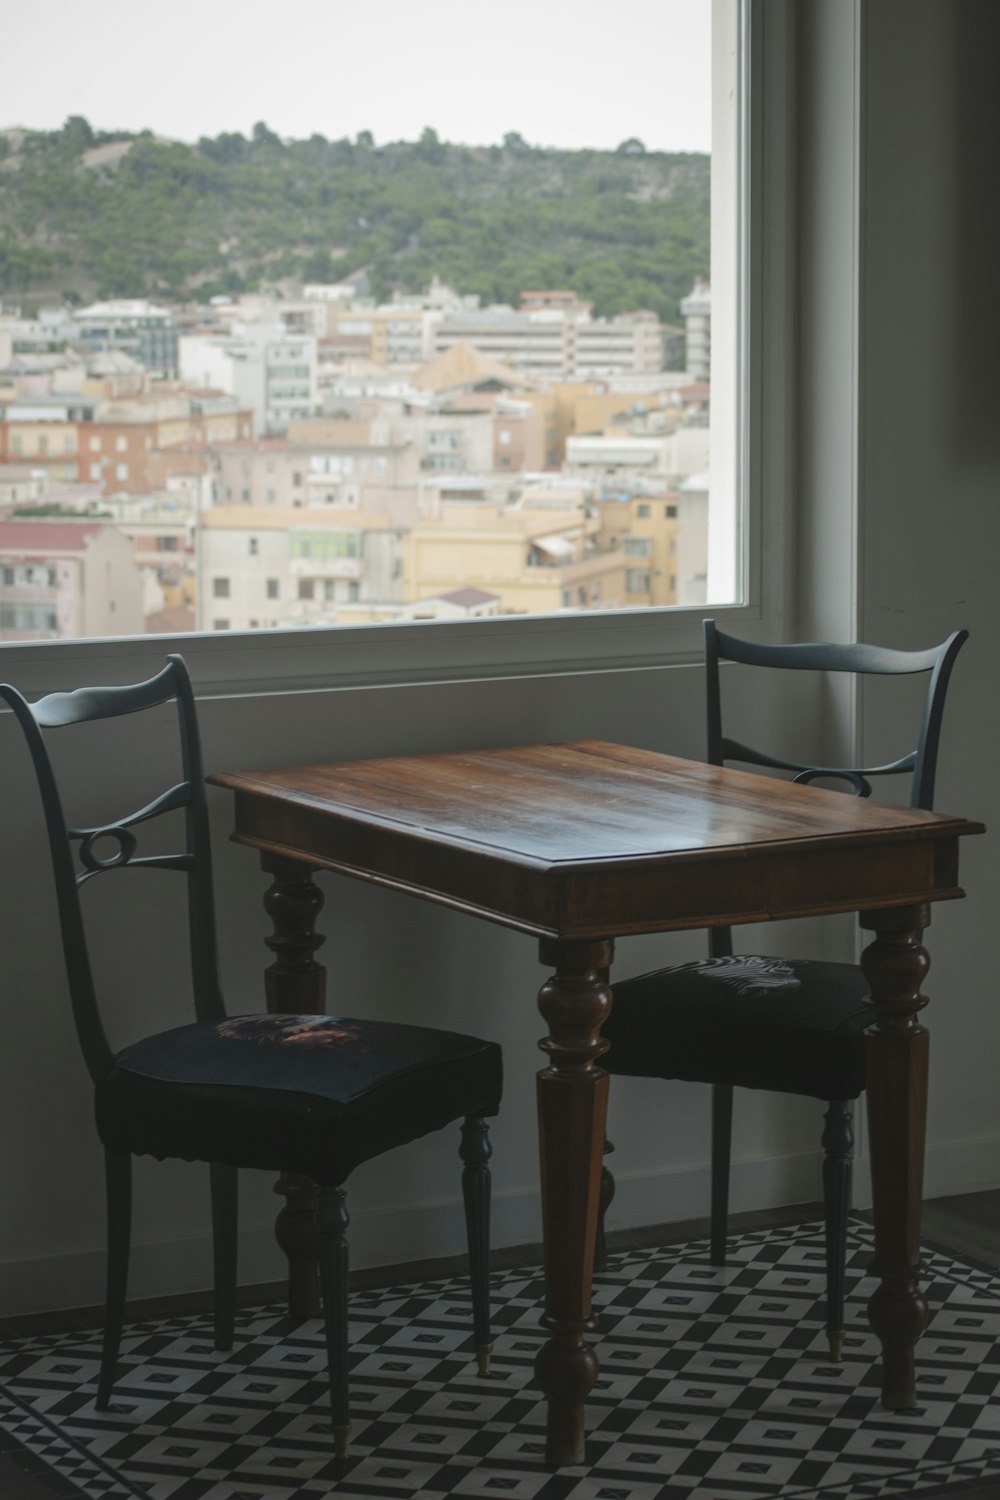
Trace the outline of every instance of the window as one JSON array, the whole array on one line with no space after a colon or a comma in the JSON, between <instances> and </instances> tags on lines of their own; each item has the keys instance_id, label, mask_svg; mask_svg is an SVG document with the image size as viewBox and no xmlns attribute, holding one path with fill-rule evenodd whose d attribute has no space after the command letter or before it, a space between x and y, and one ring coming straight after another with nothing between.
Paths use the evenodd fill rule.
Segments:
<instances>
[{"instance_id":1,"label":"window","mask_svg":"<svg viewBox=\"0 0 1000 1500\"><path fill-rule=\"evenodd\" d=\"M0 604L0 629L24 632L40 632L49 637L57 628L57 617L55 611L45 605L29 603L19 604Z\"/></svg>"},{"instance_id":2,"label":"window","mask_svg":"<svg viewBox=\"0 0 1000 1500\"><path fill-rule=\"evenodd\" d=\"M726 277L726 265L723 259L718 269L713 265L711 276L712 284L712 315L715 326L712 347L713 356L716 360L716 379L713 383L712 434L714 442L716 425L725 426L728 420L727 413L721 410L719 424L716 424L718 388L719 360L727 357L726 339L719 336L720 317L716 299L722 297L722 284ZM591 618L577 622L563 619L559 623L558 649L560 653L565 649L574 658L578 650L581 657L592 658L592 648L582 646L584 639L597 639L596 632L599 628ZM464 455L455 452L457 463L453 469L445 469L439 474L432 471L419 477L422 493L428 494L428 505L434 486L441 485L440 493L446 498L456 494L469 473ZM280 466L283 504L298 504L302 506L297 519L308 522L311 518L307 509L313 502L313 492L311 488L306 491L304 473L297 470L290 474L283 460ZM205 582L210 585L219 562L223 562L224 552L210 558L200 554L198 544L199 538L195 538L194 555L201 573L200 606L204 611L200 623L203 628L208 625L211 612L206 596ZM651 504L650 521L654 513L663 515L656 502L666 491L674 488L675 472L668 467L660 474L646 476L644 484L640 489L649 499L643 499L643 505ZM595 495L614 494L623 470L604 472L594 465L586 477ZM399 545L399 555L386 555L379 564L385 578L399 577L406 564L403 554L403 544ZM352 572L345 565L351 562L360 562L360 553L349 554L316 560L326 562L341 569L334 575L344 581L343 588ZM527 642L528 630L520 630L516 622L506 622L510 624L511 654L510 660L518 658L521 647L515 643L521 640ZM481 421L479 415L471 414L467 417L463 414L461 422L449 427L451 431L461 430L463 440L475 431L475 425ZM621 602L621 570L615 576L619 581L613 584L610 580L605 586L605 606ZM714 7L723 18L736 16L739 7L735 0L713 0ZM485 418L482 423L485 433L481 443L485 458L479 460L480 472L488 469L490 461L489 438L490 423ZM637 621L623 623L615 636L620 647L628 640L631 644L633 629L639 632L641 628ZM286 364L302 357L297 348L283 343L280 347L279 359ZM603 638L607 640L608 659L632 658L634 654L629 643L627 650L619 651L612 647L610 633ZM290 568L284 586L286 599L292 597L300 581L295 569ZM539 475L544 475L552 466L547 462L540 442L540 450L533 460ZM683 529L685 517L693 508L685 496L684 504L679 508L681 513L669 518ZM742 579L746 570L734 552L729 573ZM487 635L505 628L505 621L483 621L482 624ZM563 580L559 576L561 569L557 566L552 568L557 599L563 595ZM655 633L659 637L655 646L651 645L648 649L662 654L662 632L653 630L651 625L648 635L651 642ZM564 598L564 607L573 607L576 596L576 578L567 590L569 597ZM736 496L742 494L742 481L721 487ZM362 484L360 506L366 515L370 509L370 502ZM398 462L395 449L387 447L386 451L393 453L392 464L395 470L392 485L397 486ZM519 487L520 477L515 473L500 476L507 483ZM290 476L294 488L302 490L302 498L292 495L284 488ZM616 431L610 418L603 428L610 443ZM708 11L709 0L690 0L699 11ZM579 433L584 434L591 429L583 420L578 420L576 425ZM552 419L545 419L551 436L555 432L557 425ZM488 503L488 495L479 495L474 502L483 505ZM688 577L688 566L686 556L684 569L678 568L678 575ZM224 563L230 572L235 572L235 564L227 557ZM676 631L687 630L686 621L677 620ZM306 470L309 461L304 455L300 464L300 470ZM725 174L717 172L713 161L713 182ZM731 265L735 267L738 257L731 251L729 258ZM620 519L614 536L626 530ZM727 90L720 88L718 94L720 99L727 97ZM633 396L631 405L638 407L641 399ZM627 517L630 508L627 503L620 507ZM721 44L719 48L720 57L727 53L727 48ZM594 545L598 547L605 545L604 540L595 540ZM442 459L449 456L452 450L445 450L441 454ZM501 603L500 613L512 613ZM399 589L399 597L408 597L409 593ZM746 534L746 528L741 518L741 535ZM573 644L578 634L581 644L579 648ZM547 585L548 598L552 599L551 585ZM432 632L425 632L425 638L430 641ZM734 336L729 342L735 347L737 342ZM725 589L715 597L726 597ZM675 627L671 623L670 630L672 640ZM714 471L716 458L713 452L712 466ZM289 550L291 555L293 545L289 537ZM655 528L647 525L646 530L652 530L657 535ZM735 155L731 149L728 154L731 160ZM236 620L237 627L242 628L242 621ZM692 424L692 431L697 432L697 424ZM667 544L657 540L657 547ZM483 587L491 587L489 583L484 580ZM633 474L629 478L630 483L637 477ZM701 412L701 419L705 421L705 411ZM317 574L322 575L323 569L318 567ZM649 412L651 426L654 414ZM405 631L407 627L401 625L400 632ZM730 294L730 309L734 299ZM578 624L581 628L580 633L575 629ZM472 463L472 456L470 452L469 467ZM635 416L636 425L642 425ZM737 280L734 270L732 281ZM439 627L435 626L435 633L439 633ZM518 443L522 440L519 430ZM734 380L734 385L743 384ZM635 443L641 438L632 438ZM470 449L475 446L470 440ZM292 632L287 638L292 641ZM710 546L712 545L710 527ZM636 511L631 507L633 516ZM733 594L730 588L729 598ZM598 379L605 378L599 374ZM734 192L733 201L737 198ZM454 633L458 634L459 626Z\"/></svg>"},{"instance_id":3,"label":"window","mask_svg":"<svg viewBox=\"0 0 1000 1500\"><path fill-rule=\"evenodd\" d=\"M321 530L296 530L291 533L291 545L290 554L293 559L308 559L320 561L353 560L361 557L361 536L359 532L331 529Z\"/></svg>"},{"instance_id":4,"label":"window","mask_svg":"<svg viewBox=\"0 0 1000 1500\"><path fill-rule=\"evenodd\" d=\"M213 597L218 598L230 598L230 579L227 577L215 577L213 580Z\"/></svg>"},{"instance_id":5,"label":"window","mask_svg":"<svg viewBox=\"0 0 1000 1500\"><path fill-rule=\"evenodd\" d=\"M300 579L298 583L298 598L301 600L312 600L314 596L314 581L311 579Z\"/></svg>"},{"instance_id":6,"label":"window","mask_svg":"<svg viewBox=\"0 0 1000 1500\"><path fill-rule=\"evenodd\" d=\"M269 578L266 583L266 596L268 600L275 600L279 598L279 579Z\"/></svg>"},{"instance_id":7,"label":"window","mask_svg":"<svg viewBox=\"0 0 1000 1500\"><path fill-rule=\"evenodd\" d=\"M251 556L258 556L258 540L255 536L248 539L248 554Z\"/></svg>"}]
</instances>

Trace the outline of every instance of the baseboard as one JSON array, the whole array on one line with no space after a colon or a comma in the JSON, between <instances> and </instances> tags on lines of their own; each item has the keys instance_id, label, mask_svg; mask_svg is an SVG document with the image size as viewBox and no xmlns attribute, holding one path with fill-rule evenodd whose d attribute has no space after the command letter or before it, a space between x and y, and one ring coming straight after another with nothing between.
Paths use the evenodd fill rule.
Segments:
<instances>
[{"instance_id":1,"label":"baseboard","mask_svg":"<svg viewBox=\"0 0 1000 1500\"><path fill-rule=\"evenodd\" d=\"M617 1171L615 1195L605 1220L611 1230L708 1216L710 1199L710 1172L708 1163L634 1173ZM813 1150L784 1155L733 1161L730 1180L730 1213L817 1201L821 1196L821 1173L819 1155Z\"/></svg>"},{"instance_id":2,"label":"baseboard","mask_svg":"<svg viewBox=\"0 0 1000 1500\"><path fill-rule=\"evenodd\" d=\"M464 1250L464 1217L460 1198L431 1203L360 1210L351 1216L351 1264L359 1269L455 1256ZM104 1299L104 1246L0 1263L0 1317L98 1304ZM606 1225L612 1230L698 1218L709 1213L709 1167L703 1163L641 1172L619 1171ZM729 1207L732 1213L817 1201L821 1196L820 1153L814 1151L733 1161ZM211 1247L207 1234L156 1242L136 1242L132 1254L129 1296L136 1298L164 1296L206 1288L211 1279ZM932 1145L927 1151L924 1197L931 1198L1000 1187L1000 1135ZM494 1193L492 1241L497 1248L538 1242L542 1233L537 1186L532 1185ZM270 1221L242 1226L240 1240L240 1281L245 1285L282 1280L284 1267ZM854 1204L861 1210L871 1205L867 1156L863 1153L856 1160Z\"/></svg>"},{"instance_id":3,"label":"baseboard","mask_svg":"<svg viewBox=\"0 0 1000 1500\"><path fill-rule=\"evenodd\" d=\"M960 1194L993 1190L1000 1187L1000 1134L927 1145L925 1160L923 1198L928 1199L946 1197ZM863 1209L871 1207L871 1196L868 1151L862 1151L855 1160L854 1205Z\"/></svg>"},{"instance_id":4,"label":"baseboard","mask_svg":"<svg viewBox=\"0 0 1000 1500\"><path fill-rule=\"evenodd\" d=\"M0 1264L0 1318L30 1313L101 1305L105 1295L105 1253L103 1245L95 1248L37 1256L28 1260L12 1260ZM212 1248L208 1234L155 1242L135 1242L130 1255L129 1298L164 1296L205 1288L211 1284ZM275 1279L282 1274L271 1228L251 1228L240 1231L240 1276L245 1285Z\"/></svg>"}]
</instances>

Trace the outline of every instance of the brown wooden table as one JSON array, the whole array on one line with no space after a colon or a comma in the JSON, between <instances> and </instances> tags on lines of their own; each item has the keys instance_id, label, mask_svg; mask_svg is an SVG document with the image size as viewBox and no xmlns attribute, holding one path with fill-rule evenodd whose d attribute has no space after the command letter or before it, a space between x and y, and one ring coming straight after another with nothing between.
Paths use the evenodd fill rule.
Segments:
<instances>
[{"instance_id":1,"label":"brown wooden table","mask_svg":"<svg viewBox=\"0 0 1000 1500\"><path fill-rule=\"evenodd\" d=\"M883 1401L894 1410L914 1405L914 1347L929 1313L919 1286L921 1203L929 1036L917 1020L928 957L919 940L933 901L958 897L958 839L983 828L960 818L877 805L861 799L613 744L583 741L503 750L417 756L212 776L211 781L236 792L236 840L259 849L274 881L264 900L276 930L268 942L277 957L267 974L268 1007L280 1011L322 1011L324 993L315 922L323 899L311 876L323 868L383 885L534 935L551 975L540 988L539 1005L548 1028L538 1094L548 1339L535 1366L549 1404L547 1458L556 1465L584 1461L584 1402L599 1368L585 1335L592 1329L591 1283L608 1080L598 1061L606 1046L599 1032L613 1002L607 979L615 936L851 911L875 934L862 959L878 1018L866 1038L877 1286L868 1310L883 1349ZM290 1258L290 1301L302 1313L315 1304L310 1232L310 1184L297 1179L278 1185L289 1201L279 1217L278 1237Z\"/></svg>"}]
</instances>

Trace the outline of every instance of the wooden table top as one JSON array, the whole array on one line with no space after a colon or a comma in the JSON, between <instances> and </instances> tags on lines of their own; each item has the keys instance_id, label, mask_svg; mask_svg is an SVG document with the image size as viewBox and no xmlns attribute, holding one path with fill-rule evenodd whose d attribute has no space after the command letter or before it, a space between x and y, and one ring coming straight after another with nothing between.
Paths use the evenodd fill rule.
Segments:
<instances>
[{"instance_id":1,"label":"wooden table top","mask_svg":"<svg viewBox=\"0 0 1000 1500\"><path fill-rule=\"evenodd\" d=\"M506 749L396 757L282 769L215 774L209 781L236 792L236 841L403 890L538 935L585 938L919 903L957 897L957 838L982 831L982 825L957 817L883 805L853 796L619 745L590 740Z\"/></svg>"}]
</instances>

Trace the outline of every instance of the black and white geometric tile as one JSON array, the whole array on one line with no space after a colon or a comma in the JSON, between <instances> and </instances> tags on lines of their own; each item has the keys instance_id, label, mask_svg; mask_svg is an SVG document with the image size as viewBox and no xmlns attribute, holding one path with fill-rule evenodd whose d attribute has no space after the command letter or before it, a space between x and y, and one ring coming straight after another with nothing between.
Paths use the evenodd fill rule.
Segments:
<instances>
[{"instance_id":1,"label":"black and white geometric tile","mask_svg":"<svg viewBox=\"0 0 1000 1500\"><path fill-rule=\"evenodd\" d=\"M273 1305L243 1312L233 1352L216 1353L205 1317L184 1316L130 1325L112 1411L96 1413L93 1401L99 1354L98 1334L54 1334L0 1343L0 1428L82 1497L129 1500L399 1500L403 1497L564 1500L860 1500L931 1495L956 1482L971 1486L1000 1472L1000 1280L939 1253L926 1254L932 1321L920 1344L917 1410L890 1414L879 1405L877 1346L865 1323L871 1246L861 1225L851 1229L847 1339L842 1363L829 1363L823 1326L823 1243L814 1225L744 1233L734 1244L727 1268L709 1267L705 1242L618 1254L595 1283L602 1374L588 1404L588 1466L555 1471L544 1465L544 1409L532 1379L543 1284L536 1266L494 1276L494 1372L480 1379L472 1355L468 1286L458 1277L356 1293L352 1299L352 1434L349 1460L335 1460L328 1428L324 1350L319 1322L291 1325Z\"/></svg>"}]
</instances>

